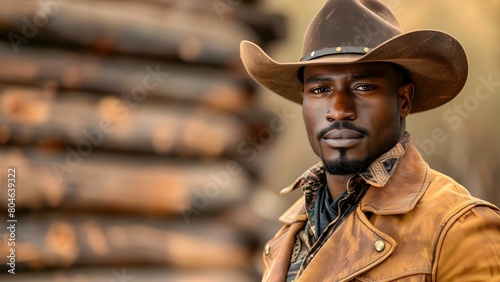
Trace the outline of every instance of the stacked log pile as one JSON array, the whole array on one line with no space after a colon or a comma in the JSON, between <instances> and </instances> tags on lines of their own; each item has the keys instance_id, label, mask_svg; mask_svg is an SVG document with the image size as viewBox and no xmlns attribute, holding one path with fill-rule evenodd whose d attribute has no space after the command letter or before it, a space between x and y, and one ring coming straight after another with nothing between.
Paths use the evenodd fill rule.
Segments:
<instances>
[{"instance_id":1,"label":"stacked log pile","mask_svg":"<svg viewBox=\"0 0 500 282\"><path fill-rule=\"evenodd\" d=\"M141 0L5 0L0 2L0 156L2 163L0 178L0 206L7 214L7 167L16 168L15 223L15 275L8 273L11 248L8 244L7 220L3 220L0 235L0 281L255 281L257 272L255 259L261 252L256 248L261 242L259 217L246 205L259 181L259 173L265 160L262 154L251 160L243 152L248 141L268 126L273 114L256 108L257 92L242 69L239 58L239 42L246 38L265 45L284 37L284 19L279 15L267 13L259 1Z\"/></svg>"}]
</instances>

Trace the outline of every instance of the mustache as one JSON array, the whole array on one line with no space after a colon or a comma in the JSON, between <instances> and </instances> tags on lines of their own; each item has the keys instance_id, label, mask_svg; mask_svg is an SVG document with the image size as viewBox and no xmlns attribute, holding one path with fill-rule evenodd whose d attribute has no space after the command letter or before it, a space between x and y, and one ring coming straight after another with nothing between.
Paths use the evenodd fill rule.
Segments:
<instances>
[{"instance_id":1,"label":"mustache","mask_svg":"<svg viewBox=\"0 0 500 282\"><path fill-rule=\"evenodd\" d=\"M325 134L326 134L330 131L336 129L346 129L358 132L359 133L368 136L370 132L366 129L355 125L349 121L337 121L332 123L328 126L328 127L321 130L317 135L317 137L318 141L322 141L321 140Z\"/></svg>"}]
</instances>

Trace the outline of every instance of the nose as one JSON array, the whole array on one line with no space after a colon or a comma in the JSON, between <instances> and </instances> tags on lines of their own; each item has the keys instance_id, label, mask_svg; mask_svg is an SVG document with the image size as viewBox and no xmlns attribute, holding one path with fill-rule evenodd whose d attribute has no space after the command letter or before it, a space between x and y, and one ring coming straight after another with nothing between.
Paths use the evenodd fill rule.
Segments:
<instances>
[{"instance_id":1,"label":"nose","mask_svg":"<svg viewBox=\"0 0 500 282\"><path fill-rule=\"evenodd\" d=\"M354 98L352 93L346 93L346 91L336 91L330 95L328 103L329 104L327 112L324 118L329 122L347 120L355 120L357 117L355 105Z\"/></svg>"}]
</instances>

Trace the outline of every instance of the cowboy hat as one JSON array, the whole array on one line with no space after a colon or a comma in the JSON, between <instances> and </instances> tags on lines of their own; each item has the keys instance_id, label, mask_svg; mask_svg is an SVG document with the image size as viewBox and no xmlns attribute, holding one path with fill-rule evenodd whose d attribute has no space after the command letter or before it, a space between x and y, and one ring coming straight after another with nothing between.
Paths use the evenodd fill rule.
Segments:
<instances>
[{"instance_id":1,"label":"cowboy hat","mask_svg":"<svg viewBox=\"0 0 500 282\"><path fill-rule=\"evenodd\" d=\"M468 69L467 57L463 48L457 40L444 32L433 30L420 30L407 33L403 33L397 20L387 7L378 0L328 0L309 25L304 38L302 57L298 62L280 63L272 59L257 45L248 41L242 41L240 48L240 53L243 64L250 76L261 85L291 101L302 103L301 91L303 86L297 76L300 69L306 66L362 63L371 62L386 62L398 64L408 70L415 86L415 91L411 113L428 110L446 103L455 97L462 89L467 79Z\"/></svg>"}]
</instances>

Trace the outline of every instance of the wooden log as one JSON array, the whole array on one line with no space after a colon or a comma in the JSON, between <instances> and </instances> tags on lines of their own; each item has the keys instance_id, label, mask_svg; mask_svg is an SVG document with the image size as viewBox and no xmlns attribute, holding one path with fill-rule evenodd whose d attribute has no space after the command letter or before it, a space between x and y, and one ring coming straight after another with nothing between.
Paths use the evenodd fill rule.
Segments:
<instances>
[{"instance_id":1,"label":"wooden log","mask_svg":"<svg viewBox=\"0 0 500 282\"><path fill-rule=\"evenodd\" d=\"M265 46L269 43L278 39L282 39L286 37L286 20L284 15L273 12L269 12L264 8L253 1L216 0L212 1L200 0L186 0L182 1L172 0L145 0L149 5L153 4L157 5L159 9L169 9L186 11L190 13L196 13L215 18L221 21L221 23L229 20L243 23L256 32L261 41L261 46ZM138 0L72 0L81 2L86 1L108 2L114 4L126 2L138 2Z\"/></svg>"},{"instance_id":2,"label":"wooden log","mask_svg":"<svg viewBox=\"0 0 500 282\"><path fill-rule=\"evenodd\" d=\"M257 184L252 189L251 193L248 197L246 201L238 205L233 206L214 215L214 220L221 223L236 227L237 229L256 236L257 241L256 248L258 251L256 255L258 256L257 260L261 261L262 250L264 250L265 244L274 236L281 226L280 222L276 220L289 208L290 203L285 202L281 196L268 187ZM246 220L241 220L243 218Z\"/></svg>"},{"instance_id":3,"label":"wooden log","mask_svg":"<svg viewBox=\"0 0 500 282\"><path fill-rule=\"evenodd\" d=\"M29 273L21 273L17 272L16 275L6 274L0 274L0 281L21 282L131 282L135 281L146 282L156 282L160 281L177 282L252 282L257 281L258 277L242 272L227 270L209 270L185 271L161 268L145 267L128 267L118 266L114 268L87 268L73 269L54 271L48 271Z\"/></svg>"},{"instance_id":4,"label":"wooden log","mask_svg":"<svg viewBox=\"0 0 500 282\"><path fill-rule=\"evenodd\" d=\"M21 210L29 209L34 210L53 209L71 211L114 212L124 214L143 214L181 217L186 222L244 203L255 183L249 176L235 161L223 160L212 162L198 162L159 158L134 156L122 156L94 153L87 156L81 155L76 151L67 151L63 153L48 153L37 150L5 149L0 150L3 171L7 171L7 166L16 168L19 181L16 198L16 209ZM7 185L0 185L0 195L7 195ZM0 206L8 206L7 197L0 197ZM6 174L1 173L0 180L7 183Z\"/></svg>"},{"instance_id":5,"label":"wooden log","mask_svg":"<svg viewBox=\"0 0 500 282\"><path fill-rule=\"evenodd\" d=\"M21 6L18 0L5 0L0 2L0 32L9 36L19 53L26 43L33 41L39 41L70 44L93 49L101 53L122 53L160 57L177 58L184 61L206 63L220 65L229 65L239 60L239 44L242 39L258 40L255 34L247 27L237 22L229 21L222 24L220 20L212 17L198 15L173 9L158 9L158 5L149 5L139 2L123 2L119 4L107 2L70 1L56 2L52 11L37 0L23 0Z\"/></svg>"},{"instance_id":6,"label":"wooden log","mask_svg":"<svg viewBox=\"0 0 500 282\"><path fill-rule=\"evenodd\" d=\"M148 97L164 98L168 101L181 101L191 103L200 103L217 109L239 113L248 112L252 104L254 90L248 79L239 77L228 72L215 69L174 64L164 61L152 61L121 57L103 57L90 54L54 48L33 48L29 46L23 47L23 51L17 54L13 53L10 45L5 42L0 42L0 60L2 64L0 71L0 81L11 83L42 86L53 88L101 93L113 93L129 96L134 93L146 90Z\"/></svg>"},{"instance_id":7,"label":"wooden log","mask_svg":"<svg viewBox=\"0 0 500 282\"><path fill-rule=\"evenodd\" d=\"M57 143L66 144L93 149L106 149L133 152L142 152L185 157L208 158L216 158L236 151L237 146L249 133L249 127L241 120L232 115L213 111L204 107L184 105L163 105L152 100L139 101L129 96L118 97L109 95L102 97L88 93L66 92L59 92L49 89L0 85L0 125L7 136L6 144L40 145Z\"/></svg>"},{"instance_id":8,"label":"wooden log","mask_svg":"<svg viewBox=\"0 0 500 282\"><path fill-rule=\"evenodd\" d=\"M18 216L16 226L16 268L21 271L25 269L42 269L50 267L64 268L80 266L100 266L159 265L188 270L205 269L250 270L252 266L252 251L249 247L252 242L251 235L243 233L232 227L206 221L187 224L182 221L136 217L109 217L78 214L38 214L40 215ZM8 244L0 244L0 265L5 269L10 249Z\"/></svg>"}]
</instances>

